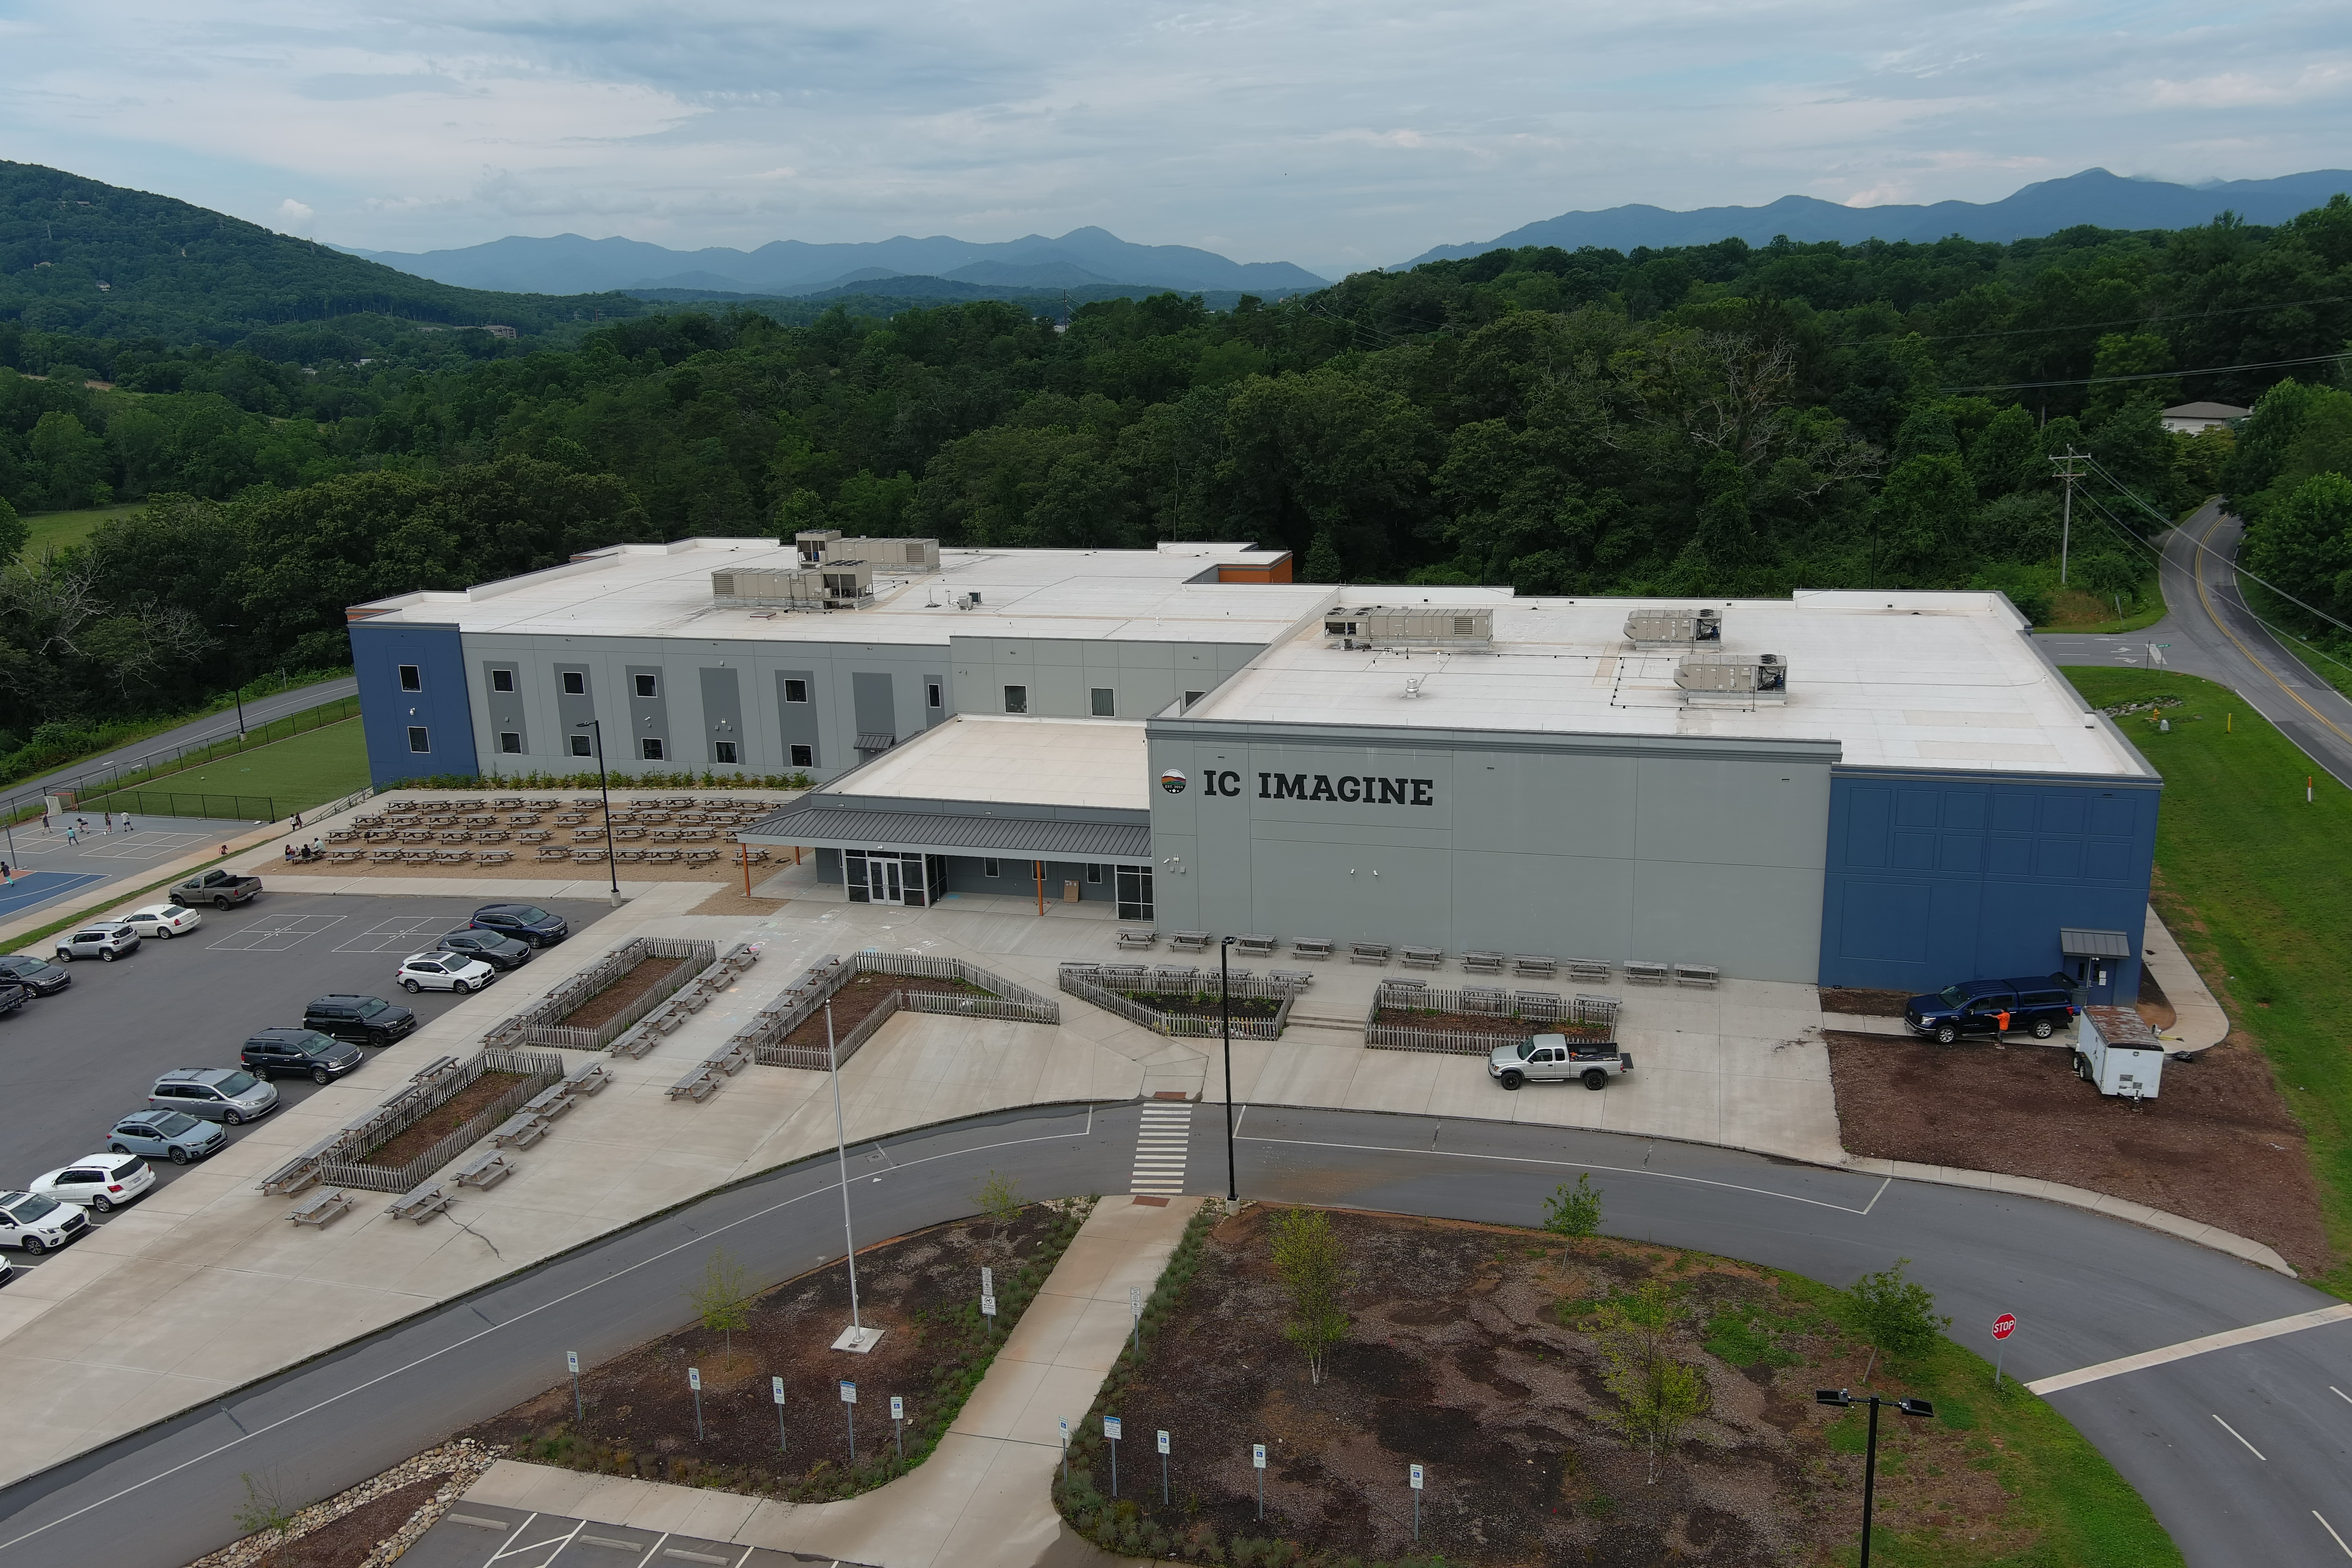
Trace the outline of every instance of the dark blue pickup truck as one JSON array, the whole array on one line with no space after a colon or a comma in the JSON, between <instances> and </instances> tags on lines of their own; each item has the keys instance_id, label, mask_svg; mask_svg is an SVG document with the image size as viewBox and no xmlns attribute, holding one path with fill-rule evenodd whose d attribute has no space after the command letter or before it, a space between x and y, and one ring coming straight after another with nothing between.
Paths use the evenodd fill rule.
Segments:
<instances>
[{"instance_id":1,"label":"dark blue pickup truck","mask_svg":"<svg viewBox=\"0 0 2352 1568\"><path fill-rule=\"evenodd\" d=\"M1975 980L1956 984L1937 993L1917 995L1906 1001L1904 1017L1909 1029L1949 1045L1965 1034L1991 1034L2003 1028L2002 1015L2007 1014L2006 1029L2030 1033L2035 1039L2044 1039L2070 1024L2076 1012L2072 980L2056 973L2039 977Z\"/></svg>"}]
</instances>

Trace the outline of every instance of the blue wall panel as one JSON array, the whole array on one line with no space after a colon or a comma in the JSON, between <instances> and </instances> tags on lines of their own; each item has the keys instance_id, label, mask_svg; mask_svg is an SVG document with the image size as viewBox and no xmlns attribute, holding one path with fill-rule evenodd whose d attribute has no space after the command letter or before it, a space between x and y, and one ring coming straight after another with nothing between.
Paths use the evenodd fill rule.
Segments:
<instances>
[{"instance_id":1,"label":"blue wall panel","mask_svg":"<svg viewBox=\"0 0 2352 1568\"><path fill-rule=\"evenodd\" d=\"M2063 926L2125 931L2139 952L2151 866L2160 787L2152 782L1993 778L1838 771L1832 773L1822 949L1822 984L1921 992L1971 977L2040 974L2063 967L2058 932ZM2113 994L2126 1001L2137 994L2138 963L2136 958L2109 966Z\"/></svg>"},{"instance_id":2,"label":"blue wall panel","mask_svg":"<svg viewBox=\"0 0 2352 1568\"><path fill-rule=\"evenodd\" d=\"M373 784L380 787L408 779L436 774L475 774L478 767L459 630L454 626L377 624L361 620L349 626ZM404 665L416 667L421 690L403 689L399 669ZM412 750L409 731L423 727L427 751Z\"/></svg>"}]
</instances>

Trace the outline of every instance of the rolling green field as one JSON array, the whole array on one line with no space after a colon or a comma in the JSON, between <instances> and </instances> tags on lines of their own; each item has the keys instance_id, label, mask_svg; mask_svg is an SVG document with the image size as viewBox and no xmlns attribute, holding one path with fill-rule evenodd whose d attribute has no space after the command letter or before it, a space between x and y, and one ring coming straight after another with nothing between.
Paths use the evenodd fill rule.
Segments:
<instances>
[{"instance_id":1,"label":"rolling green field","mask_svg":"<svg viewBox=\"0 0 2352 1568\"><path fill-rule=\"evenodd\" d=\"M24 515L23 520L31 531L23 554L26 560L37 561L46 549L60 549L86 539L100 521L134 513L143 508L144 502L101 508Z\"/></svg>"},{"instance_id":2,"label":"rolling green field","mask_svg":"<svg viewBox=\"0 0 2352 1568\"><path fill-rule=\"evenodd\" d=\"M2154 904L2241 1031L2255 1041L2271 1063L2286 1102L2306 1131L2336 1264L2315 1285L2352 1299L2352 974L2345 962L2352 942L2352 796L2223 686L2170 672L2081 668L2065 672L2088 700L2100 707L2177 696L2183 705L2165 710L2172 730L2163 734L2145 713L2117 721L2166 782L2158 825ZM2313 780L2314 799L2305 804L2305 778Z\"/></svg>"},{"instance_id":3,"label":"rolling green field","mask_svg":"<svg viewBox=\"0 0 2352 1568\"><path fill-rule=\"evenodd\" d=\"M278 817L347 795L369 783L363 731L358 719L354 719L219 758L201 766L152 779L125 793L124 805L134 804L136 795L172 792L271 797ZM109 796L84 800L83 810L110 808Z\"/></svg>"}]
</instances>

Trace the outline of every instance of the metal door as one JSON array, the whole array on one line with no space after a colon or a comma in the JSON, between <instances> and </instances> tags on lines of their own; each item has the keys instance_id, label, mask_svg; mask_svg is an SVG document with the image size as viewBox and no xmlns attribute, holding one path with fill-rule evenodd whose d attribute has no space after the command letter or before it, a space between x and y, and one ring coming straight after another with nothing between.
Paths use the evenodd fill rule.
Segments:
<instances>
[{"instance_id":1,"label":"metal door","mask_svg":"<svg viewBox=\"0 0 2352 1568\"><path fill-rule=\"evenodd\" d=\"M895 856L868 856L866 865L870 902L899 904L904 902L901 860Z\"/></svg>"}]
</instances>

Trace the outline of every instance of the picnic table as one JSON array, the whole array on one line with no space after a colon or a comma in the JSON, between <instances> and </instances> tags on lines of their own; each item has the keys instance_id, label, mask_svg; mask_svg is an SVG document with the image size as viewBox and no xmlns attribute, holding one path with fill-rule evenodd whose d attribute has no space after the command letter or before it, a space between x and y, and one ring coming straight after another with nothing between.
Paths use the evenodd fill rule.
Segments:
<instances>
[{"instance_id":1,"label":"picnic table","mask_svg":"<svg viewBox=\"0 0 2352 1568\"><path fill-rule=\"evenodd\" d=\"M529 1111L520 1111L510 1117L491 1132L490 1141L499 1148L526 1148L545 1136L550 1130L550 1121L547 1117Z\"/></svg>"},{"instance_id":2,"label":"picnic table","mask_svg":"<svg viewBox=\"0 0 2352 1568\"><path fill-rule=\"evenodd\" d=\"M485 1152L457 1170L454 1178L457 1184L486 1190L512 1173L515 1168L503 1152Z\"/></svg>"},{"instance_id":3,"label":"picnic table","mask_svg":"<svg viewBox=\"0 0 2352 1568\"><path fill-rule=\"evenodd\" d=\"M388 1205L385 1212L396 1217L406 1218L420 1226L436 1214L447 1209L450 1198L436 1179L425 1183Z\"/></svg>"},{"instance_id":4,"label":"picnic table","mask_svg":"<svg viewBox=\"0 0 2352 1568\"><path fill-rule=\"evenodd\" d=\"M288 1213L287 1218L298 1226L307 1226L323 1227L351 1210L352 1204L347 1194L337 1189L322 1189Z\"/></svg>"}]
</instances>

